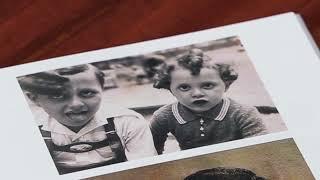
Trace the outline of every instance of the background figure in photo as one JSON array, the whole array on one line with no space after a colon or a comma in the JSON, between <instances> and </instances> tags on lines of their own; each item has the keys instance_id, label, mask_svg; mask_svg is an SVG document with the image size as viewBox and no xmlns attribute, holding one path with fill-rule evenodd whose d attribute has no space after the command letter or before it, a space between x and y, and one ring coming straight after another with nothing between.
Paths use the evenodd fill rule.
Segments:
<instances>
[{"instance_id":1,"label":"background figure in photo","mask_svg":"<svg viewBox=\"0 0 320 180\"><path fill-rule=\"evenodd\" d=\"M141 115L131 110L112 107L101 106L102 96L104 81L103 73L94 66L85 64L81 65L58 69L51 71L38 73L18 78L19 82L26 95L34 104L43 109L47 116L40 117L42 122L39 128L59 173L62 174L123 162L129 160L145 157L152 156L156 154L153 144L152 136L147 122Z\"/></svg>"},{"instance_id":2,"label":"background figure in photo","mask_svg":"<svg viewBox=\"0 0 320 180\"><path fill-rule=\"evenodd\" d=\"M255 173L249 170L241 168L230 168L222 167L218 167L216 168L201 170L197 172L186 177L184 180L266 180L265 178L257 176Z\"/></svg>"},{"instance_id":3,"label":"background figure in photo","mask_svg":"<svg viewBox=\"0 0 320 180\"><path fill-rule=\"evenodd\" d=\"M164 150L164 145L169 133L173 134L177 140L182 150L225 142L254 136L266 134L267 130L256 108L241 104L236 101L225 96L225 93L233 82L237 80L239 74L228 64L216 63L213 59L205 54L199 49L193 49L186 53L177 56L174 62L163 64L162 69L157 72L155 79L154 88L167 89L176 97L177 101L162 107L154 113L151 122L151 130L153 135L155 146L159 154L162 154Z\"/></svg>"}]
</instances>

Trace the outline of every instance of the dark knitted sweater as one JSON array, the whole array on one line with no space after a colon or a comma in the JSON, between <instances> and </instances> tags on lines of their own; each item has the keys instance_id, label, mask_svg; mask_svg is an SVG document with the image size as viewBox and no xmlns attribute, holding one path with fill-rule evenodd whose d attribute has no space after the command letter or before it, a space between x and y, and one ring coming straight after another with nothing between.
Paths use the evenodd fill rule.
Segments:
<instances>
[{"instance_id":1,"label":"dark knitted sweater","mask_svg":"<svg viewBox=\"0 0 320 180\"><path fill-rule=\"evenodd\" d=\"M206 112L199 114L194 113L184 106L179 103L175 103L163 106L155 112L151 121L151 129L153 136L155 146L159 154L162 154L164 148L164 144L170 131L173 134L177 140L182 150L229 141L265 134L267 133L266 128L262 121L256 108L242 105L229 98L224 98L218 105Z\"/></svg>"}]
</instances>

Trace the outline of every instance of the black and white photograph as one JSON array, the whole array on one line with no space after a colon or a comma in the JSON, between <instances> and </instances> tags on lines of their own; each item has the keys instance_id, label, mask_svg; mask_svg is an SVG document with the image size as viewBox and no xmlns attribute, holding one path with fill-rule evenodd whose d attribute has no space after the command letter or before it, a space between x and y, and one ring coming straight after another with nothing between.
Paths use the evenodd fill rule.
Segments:
<instances>
[{"instance_id":1,"label":"black and white photograph","mask_svg":"<svg viewBox=\"0 0 320 180\"><path fill-rule=\"evenodd\" d=\"M56 167L60 175L118 163L201 147L247 138L285 131L287 128L255 68L247 54L246 48L242 45L240 37L234 36L221 39L143 54L85 64L77 65L21 76L17 79L32 112L36 123Z\"/></svg>"},{"instance_id":2,"label":"black and white photograph","mask_svg":"<svg viewBox=\"0 0 320 180\"><path fill-rule=\"evenodd\" d=\"M204 155L168 162L158 164L120 172L108 175L104 175L90 178L90 180L118 179L125 180L150 180L148 179L160 180L243 180L315 180L307 164L293 139L291 138L265 143L239 148L225 151L212 153Z\"/></svg>"}]
</instances>

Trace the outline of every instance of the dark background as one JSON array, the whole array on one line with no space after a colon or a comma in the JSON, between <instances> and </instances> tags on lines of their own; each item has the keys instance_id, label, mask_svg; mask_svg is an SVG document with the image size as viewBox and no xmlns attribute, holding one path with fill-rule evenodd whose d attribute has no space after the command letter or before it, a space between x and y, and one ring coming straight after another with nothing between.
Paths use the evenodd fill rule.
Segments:
<instances>
[{"instance_id":1,"label":"dark background","mask_svg":"<svg viewBox=\"0 0 320 180\"><path fill-rule=\"evenodd\" d=\"M143 41L211 28L291 11L301 14L312 34L317 44L320 45L320 0L257 0L253 1L249 0L233 1L229 0L202 0L198 1L186 0L175 1L171 0L87 0L68 1L60 0L55 1L43 0L0 0L0 67L5 67L65 55Z\"/></svg>"}]
</instances>

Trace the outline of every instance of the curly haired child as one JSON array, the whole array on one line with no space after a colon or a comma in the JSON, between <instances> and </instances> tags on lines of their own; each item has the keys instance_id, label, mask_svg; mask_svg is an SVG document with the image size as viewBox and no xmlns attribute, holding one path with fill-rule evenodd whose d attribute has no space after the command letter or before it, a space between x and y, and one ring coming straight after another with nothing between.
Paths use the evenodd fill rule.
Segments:
<instances>
[{"instance_id":1,"label":"curly haired child","mask_svg":"<svg viewBox=\"0 0 320 180\"><path fill-rule=\"evenodd\" d=\"M193 49L187 53L179 56L171 63L165 63L161 69L156 73L154 87L160 89L167 89L176 97L177 102L172 104L166 105L157 110L154 114L150 125L154 141L158 154L162 154L164 149L164 144L167 138L169 132L173 134L177 140L182 150L208 145L220 143L264 134L266 134L266 128L262 121L256 108L243 105L225 96L225 93L233 82L238 78L238 75L230 65L214 63L211 58L198 49Z\"/></svg>"}]
</instances>

